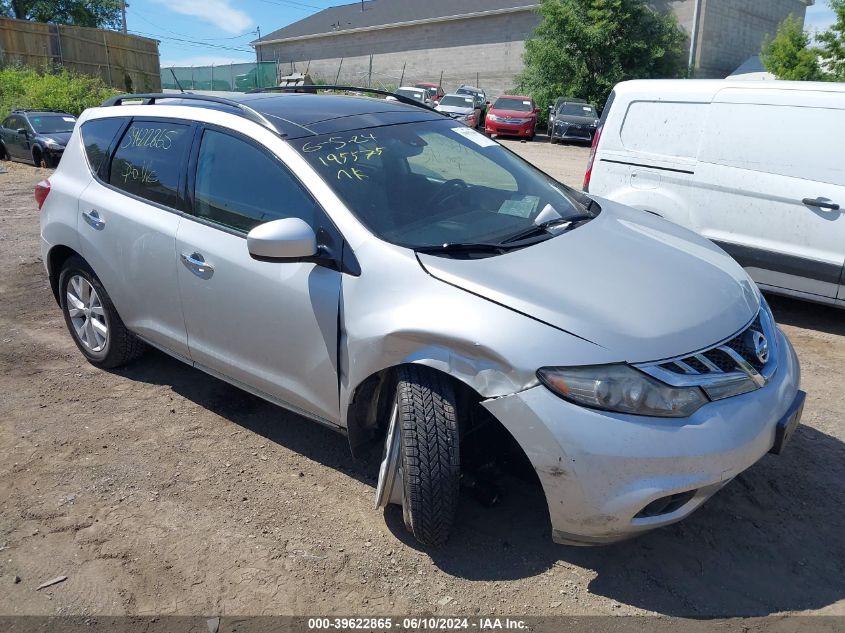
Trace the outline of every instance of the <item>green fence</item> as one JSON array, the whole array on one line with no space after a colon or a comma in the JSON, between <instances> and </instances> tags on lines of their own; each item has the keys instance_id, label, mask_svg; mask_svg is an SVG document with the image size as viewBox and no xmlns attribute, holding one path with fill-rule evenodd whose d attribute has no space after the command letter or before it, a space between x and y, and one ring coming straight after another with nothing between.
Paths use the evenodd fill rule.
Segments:
<instances>
[{"instance_id":1,"label":"green fence","mask_svg":"<svg viewBox=\"0 0 845 633\"><path fill-rule=\"evenodd\" d=\"M161 84L163 89L178 89L193 90L242 91L278 85L278 74L276 62L258 62L189 67L161 67Z\"/></svg>"}]
</instances>

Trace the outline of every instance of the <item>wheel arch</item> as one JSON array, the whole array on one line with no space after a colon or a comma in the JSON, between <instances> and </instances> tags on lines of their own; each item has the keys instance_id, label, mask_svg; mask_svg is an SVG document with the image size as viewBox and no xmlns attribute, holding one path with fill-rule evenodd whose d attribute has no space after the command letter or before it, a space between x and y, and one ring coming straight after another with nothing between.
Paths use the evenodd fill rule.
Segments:
<instances>
[{"instance_id":1,"label":"wheel arch","mask_svg":"<svg viewBox=\"0 0 845 633\"><path fill-rule=\"evenodd\" d=\"M56 245L51 248L47 257L47 267L50 286L57 304L61 305L61 299L59 295L59 279L64 262L69 258L75 256L80 258L85 261L81 254L69 247L64 245Z\"/></svg>"}]
</instances>

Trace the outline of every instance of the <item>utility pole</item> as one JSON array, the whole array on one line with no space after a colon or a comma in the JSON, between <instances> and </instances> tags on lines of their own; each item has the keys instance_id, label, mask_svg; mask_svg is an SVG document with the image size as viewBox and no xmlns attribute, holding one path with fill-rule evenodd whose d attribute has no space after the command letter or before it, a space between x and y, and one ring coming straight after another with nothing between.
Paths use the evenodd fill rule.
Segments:
<instances>
[{"instance_id":1,"label":"utility pole","mask_svg":"<svg viewBox=\"0 0 845 633\"><path fill-rule=\"evenodd\" d=\"M256 63L258 64L260 63L259 50L259 46L257 42L255 47L256 53ZM261 38L260 27L256 27L257 39L258 41Z\"/></svg>"},{"instance_id":2,"label":"utility pole","mask_svg":"<svg viewBox=\"0 0 845 633\"><path fill-rule=\"evenodd\" d=\"M122 32L127 35L127 30L126 7L126 0L121 0L122 22Z\"/></svg>"}]
</instances>

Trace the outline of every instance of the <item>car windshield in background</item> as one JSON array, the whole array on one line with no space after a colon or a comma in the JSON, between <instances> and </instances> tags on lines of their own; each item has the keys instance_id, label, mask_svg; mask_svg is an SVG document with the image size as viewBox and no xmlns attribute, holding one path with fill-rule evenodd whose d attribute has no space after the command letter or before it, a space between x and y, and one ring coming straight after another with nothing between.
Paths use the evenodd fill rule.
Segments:
<instances>
[{"instance_id":1,"label":"car windshield in background","mask_svg":"<svg viewBox=\"0 0 845 633\"><path fill-rule=\"evenodd\" d=\"M356 216L378 237L392 243L415 249L457 247L472 245L514 247L548 239L554 234L537 226L550 220L564 224L568 218L581 220L592 218L590 200L555 181L484 135L452 121L443 120L413 123L358 130L291 141L304 158L316 169Z\"/></svg>"},{"instance_id":2,"label":"car windshield in background","mask_svg":"<svg viewBox=\"0 0 845 633\"><path fill-rule=\"evenodd\" d=\"M72 132L76 121L75 117L68 115L40 115L38 116L30 116L29 120L36 132L41 134L45 134L67 132Z\"/></svg>"},{"instance_id":3,"label":"car windshield in background","mask_svg":"<svg viewBox=\"0 0 845 633\"><path fill-rule=\"evenodd\" d=\"M440 101L440 105L443 106L463 107L474 108L475 101L472 97L454 96L445 96Z\"/></svg>"},{"instance_id":4,"label":"car windshield in background","mask_svg":"<svg viewBox=\"0 0 845 633\"><path fill-rule=\"evenodd\" d=\"M513 111L530 112L534 110L529 100L506 98L498 98L493 106L493 109L500 110L509 110Z\"/></svg>"},{"instance_id":5,"label":"car windshield in background","mask_svg":"<svg viewBox=\"0 0 845 633\"><path fill-rule=\"evenodd\" d=\"M592 106L580 104L565 104L559 109L559 114L565 116L580 116L592 118L597 118L598 116L596 111Z\"/></svg>"},{"instance_id":6,"label":"car windshield in background","mask_svg":"<svg viewBox=\"0 0 845 633\"><path fill-rule=\"evenodd\" d=\"M417 91L413 90L408 90L398 89L395 93L419 101L423 101L424 99L425 92L421 90Z\"/></svg>"}]
</instances>

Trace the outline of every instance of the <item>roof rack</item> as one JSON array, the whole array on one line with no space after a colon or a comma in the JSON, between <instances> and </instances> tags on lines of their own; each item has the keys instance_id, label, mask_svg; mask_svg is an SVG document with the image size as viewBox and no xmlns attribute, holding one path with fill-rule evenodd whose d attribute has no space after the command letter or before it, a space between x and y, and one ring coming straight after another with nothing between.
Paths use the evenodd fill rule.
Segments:
<instances>
[{"instance_id":1,"label":"roof rack","mask_svg":"<svg viewBox=\"0 0 845 633\"><path fill-rule=\"evenodd\" d=\"M11 111L12 113L21 112L42 112L59 113L72 115L68 112L64 110L57 109L43 108L16 108Z\"/></svg>"},{"instance_id":2,"label":"roof rack","mask_svg":"<svg viewBox=\"0 0 845 633\"><path fill-rule=\"evenodd\" d=\"M413 105L442 115L447 116L431 107L400 94L383 90L363 87L332 85L301 85L297 86L279 86L251 89L246 94L277 92L296 92L308 90L330 90L348 92L359 92L375 94L392 97L398 101L409 105Z\"/></svg>"},{"instance_id":3,"label":"roof rack","mask_svg":"<svg viewBox=\"0 0 845 633\"><path fill-rule=\"evenodd\" d=\"M143 105L154 105L157 100L169 99L201 101L226 105L240 110L245 117L259 124L280 136L286 135L259 112L249 106L235 100L211 95L199 95L191 93L141 93L139 94L123 94L108 99L102 103L102 107L106 107L122 105L124 101L132 101L139 100L143 101Z\"/></svg>"}]
</instances>

